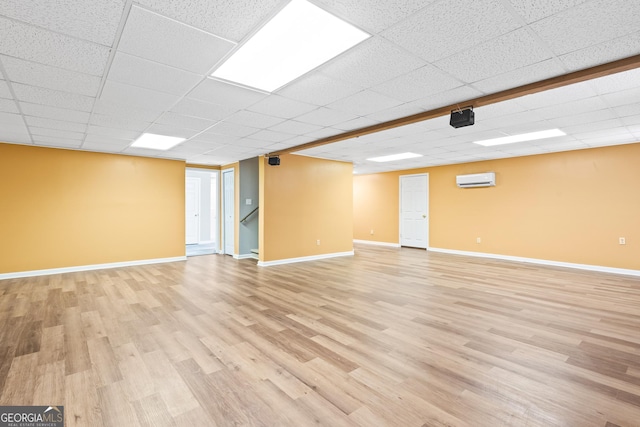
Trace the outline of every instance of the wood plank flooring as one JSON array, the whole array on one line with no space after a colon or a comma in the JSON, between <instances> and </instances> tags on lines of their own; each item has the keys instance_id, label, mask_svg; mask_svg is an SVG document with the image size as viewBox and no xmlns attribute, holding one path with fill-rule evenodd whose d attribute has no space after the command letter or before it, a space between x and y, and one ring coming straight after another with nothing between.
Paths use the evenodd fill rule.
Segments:
<instances>
[{"instance_id":1,"label":"wood plank flooring","mask_svg":"<svg viewBox=\"0 0 640 427\"><path fill-rule=\"evenodd\" d=\"M194 257L184 262L0 281L0 405L65 405L66 426L389 426L543 426L614 427L640 426L640 279L459 256L363 245L356 247L356 256L259 269L253 260L237 260L221 255Z\"/></svg>"}]
</instances>

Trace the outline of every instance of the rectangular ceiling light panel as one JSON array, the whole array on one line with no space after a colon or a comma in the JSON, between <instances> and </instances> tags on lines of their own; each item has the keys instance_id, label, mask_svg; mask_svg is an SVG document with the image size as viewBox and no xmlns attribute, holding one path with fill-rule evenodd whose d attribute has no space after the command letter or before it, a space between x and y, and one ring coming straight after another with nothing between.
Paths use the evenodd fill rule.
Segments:
<instances>
[{"instance_id":1,"label":"rectangular ceiling light panel","mask_svg":"<svg viewBox=\"0 0 640 427\"><path fill-rule=\"evenodd\" d=\"M212 77L218 78L265 91L272 92L291 81L308 72L368 38L371 35L304 0L293 0L285 7L244 44L239 48L216 70L212 73Z\"/></svg>"},{"instance_id":2,"label":"rectangular ceiling light panel","mask_svg":"<svg viewBox=\"0 0 640 427\"><path fill-rule=\"evenodd\" d=\"M414 153L406 152L407 153L402 153L391 155L371 158L367 159L368 161L381 162L387 162L407 159L421 157L423 155Z\"/></svg>"},{"instance_id":3,"label":"rectangular ceiling light panel","mask_svg":"<svg viewBox=\"0 0 640 427\"><path fill-rule=\"evenodd\" d=\"M477 141L472 141L476 144L484 146L493 146L528 141L550 138L554 137L563 136L567 134L559 129L550 129L552 130L547 130L523 134L509 136L485 140Z\"/></svg>"},{"instance_id":4,"label":"rectangular ceiling light panel","mask_svg":"<svg viewBox=\"0 0 640 427\"><path fill-rule=\"evenodd\" d=\"M154 149L159 150L167 150L179 144L185 140L185 138L174 137L162 135L153 134L149 133L143 133L138 139L134 141L131 147L140 148Z\"/></svg>"}]
</instances>

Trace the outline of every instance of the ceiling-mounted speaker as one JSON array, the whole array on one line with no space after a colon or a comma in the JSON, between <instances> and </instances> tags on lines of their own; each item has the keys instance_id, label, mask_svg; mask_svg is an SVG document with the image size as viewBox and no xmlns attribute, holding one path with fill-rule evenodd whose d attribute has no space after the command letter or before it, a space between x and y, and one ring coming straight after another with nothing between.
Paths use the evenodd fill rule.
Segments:
<instances>
[{"instance_id":1,"label":"ceiling-mounted speaker","mask_svg":"<svg viewBox=\"0 0 640 427\"><path fill-rule=\"evenodd\" d=\"M450 121L450 125L455 128L458 128L473 125L474 123L474 113L472 107L465 107L465 109L460 109L451 111Z\"/></svg>"},{"instance_id":2,"label":"ceiling-mounted speaker","mask_svg":"<svg viewBox=\"0 0 640 427\"><path fill-rule=\"evenodd\" d=\"M272 166L276 166L280 165L280 158L277 156L269 156L268 159L268 164Z\"/></svg>"}]
</instances>

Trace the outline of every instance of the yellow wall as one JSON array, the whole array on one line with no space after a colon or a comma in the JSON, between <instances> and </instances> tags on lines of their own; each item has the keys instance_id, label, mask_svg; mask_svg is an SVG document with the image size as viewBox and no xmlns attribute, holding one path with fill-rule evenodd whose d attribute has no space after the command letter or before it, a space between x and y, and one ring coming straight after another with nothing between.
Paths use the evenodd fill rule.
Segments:
<instances>
[{"instance_id":1,"label":"yellow wall","mask_svg":"<svg viewBox=\"0 0 640 427\"><path fill-rule=\"evenodd\" d=\"M640 190L640 143L618 146L412 170L354 177L354 239L398 243L398 188L400 175L429 172L430 239L429 246L433 247L629 269L640 269ZM455 184L455 175L495 171L497 186L488 188L460 189ZM619 245L618 237L626 237L626 245ZM476 244L476 237L481 237L482 243Z\"/></svg>"},{"instance_id":2,"label":"yellow wall","mask_svg":"<svg viewBox=\"0 0 640 427\"><path fill-rule=\"evenodd\" d=\"M184 214L185 162L4 144L0 145L0 273L4 273L181 256L185 256L185 219Z\"/></svg>"},{"instance_id":3,"label":"yellow wall","mask_svg":"<svg viewBox=\"0 0 640 427\"><path fill-rule=\"evenodd\" d=\"M261 261L269 261L351 251L353 247L353 196L352 164L295 155L281 155L281 166L265 166L266 158L261 159L260 172L260 219L259 256ZM320 246L315 242L320 239Z\"/></svg>"}]
</instances>

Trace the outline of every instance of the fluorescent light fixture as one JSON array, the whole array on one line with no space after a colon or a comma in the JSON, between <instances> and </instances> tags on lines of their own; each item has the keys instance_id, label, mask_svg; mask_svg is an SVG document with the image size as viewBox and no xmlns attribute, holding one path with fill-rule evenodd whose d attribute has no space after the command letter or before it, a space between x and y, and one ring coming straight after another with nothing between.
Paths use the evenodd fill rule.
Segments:
<instances>
[{"instance_id":1,"label":"fluorescent light fixture","mask_svg":"<svg viewBox=\"0 0 640 427\"><path fill-rule=\"evenodd\" d=\"M370 35L320 8L304 0L293 0L286 6L222 64L211 76L269 92L273 91L331 59L370 37Z\"/></svg>"},{"instance_id":2,"label":"fluorescent light fixture","mask_svg":"<svg viewBox=\"0 0 640 427\"><path fill-rule=\"evenodd\" d=\"M134 141L131 147L152 149L161 150L167 150L177 145L185 140L185 138L176 137L147 133L143 133L138 139Z\"/></svg>"},{"instance_id":3,"label":"fluorescent light fixture","mask_svg":"<svg viewBox=\"0 0 640 427\"><path fill-rule=\"evenodd\" d=\"M557 128L548 130L509 136L485 140L477 141L472 141L476 144L487 146L493 146L513 143L536 140L562 136L567 134Z\"/></svg>"},{"instance_id":4,"label":"fluorescent light fixture","mask_svg":"<svg viewBox=\"0 0 640 427\"><path fill-rule=\"evenodd\" d=\"M377 157L367 159L368 161L381 162L387 162L407 159L421 157L423 155L409 152L404 152L406 153L401 153L392 155Z\"/></svg>"}]
</instances>

